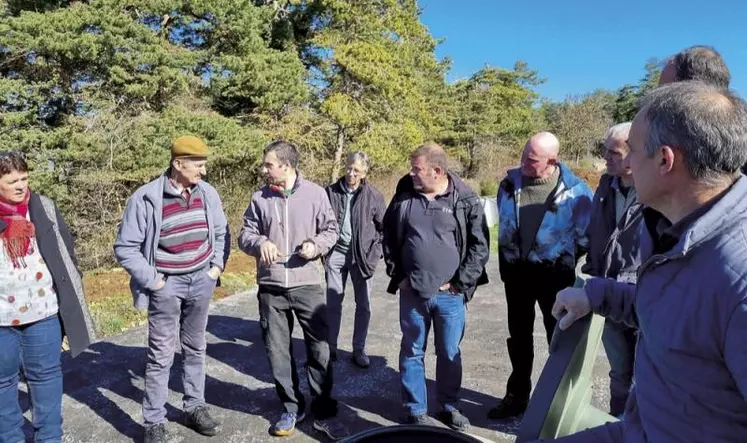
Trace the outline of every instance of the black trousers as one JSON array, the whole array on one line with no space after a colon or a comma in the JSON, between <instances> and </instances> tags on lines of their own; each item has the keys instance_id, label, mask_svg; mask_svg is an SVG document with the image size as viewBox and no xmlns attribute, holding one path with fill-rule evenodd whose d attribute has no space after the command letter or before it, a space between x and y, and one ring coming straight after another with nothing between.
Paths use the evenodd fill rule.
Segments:
<instances>
[{"instance_id":1,"label":"black trousers","mask_svg":"<svg viewBox=\"0 0 747 443\"><path fill-rule=\"evenodd\" d=\"M298 372L293 354L292 335L295 315L303 331L308 363L307 368L307 376L312 397L311 410L313 417L321 420L337 415L337 401L331 397L333 382L333 373L328 343L328 324L325 295L321 285L304 286L288 289L261 285L258 290L260 320L262 334L275 384L277 393L287 412L302 413L305 409L305 400L299 388Z\"/></svg>"},{"instance_id":2,"label":"black trousers","mask_svg":"<svg viewBox=\"0 0 747 443\"><path fill-rule=\"evenodd\" d=\"M507 340L507 347L512 366L512 372L508 380L506 394L512 394L517 400L528 401L532 385L531 378L534 355L534 346L533 339L535 315L535 304L539 304L543 319L547 340L549 345L557 322L551 312L558 291L575 284L575 274L574 270L561 270L531 263L511 264L510 269L503 273L507 304L509 336Z\"/></svg>"}]
</instances>

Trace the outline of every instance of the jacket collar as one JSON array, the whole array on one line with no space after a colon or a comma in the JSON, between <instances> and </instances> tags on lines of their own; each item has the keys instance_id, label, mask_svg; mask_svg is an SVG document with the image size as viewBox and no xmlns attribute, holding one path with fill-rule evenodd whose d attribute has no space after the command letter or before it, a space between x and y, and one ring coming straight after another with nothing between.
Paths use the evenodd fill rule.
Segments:
<instances>
[{"instance_id":1,"label":"jacket collar","mask_svg":"<svg viewBox=\"0 0 747 443\"><path fill-rule=\"evenodd\" d=\"M148 189L144 194L144 199L154 202L162 200L167 181L169 180L170 169L168 169L154 180L147 185ZM190 192L193 190L205 191L203 179L194 186Z\"/></svg>"},{"instance_id":2,"label":"jacket collar","mask_svg":"<svg viewBox=\"0 0 747 443\"><path fill-rule=\"evenodd\" d=\"M305 179L300 171L296 169L296 179L292 188L290 192L286 195L284 190L282 190L279 186L271 184L267 184L261 189L266 189L268 193L267 195L270 196L274 195L277 196L281 196L285 198L288 198L296 192L302 186Z\"/></svg>"},{"instance_id":3,"label":"jacket collar","mask_svg":"<svg viewBox=\"0 0 747 443\"><path fill-rule=\"evenodd\" d=\"M340 192L345 193L349 192L349 188L348 190L346 183L345 185L345 177L343 176L338 179L336 183L337 187ZM363 179L360 184L358 188L354 191L352 192L355 193L361 191L367 186L367 180Z\"/></svg>"},{"instance_id":4,"label":"jacket collar","mask_svg":"<svg viewBox=\"0 0 747 443\"><path fill-rule=\"evenodd\" d=\"M747 220L747 177L740 175L733 185L722 194L714 204L703 214L689 224L681 234L677 243L666 255L684 255L702 243L718 235L735 228L739 229ZM651 250L653 246L653 236L658 234L647 229L648 239L647 249ZM646 208L649 217L656 212L650 208Z\"/></svg>"},{"instance_id":5,"label":"jacket collar","mask_svg":"<svg viewBox=\"0 0 747 443\"><path fill-rule=\"evenodd\" d=\"M36 193L32 193L29 202L29 216L35 228L37 237L52 228L53 224L52 220L49 219L43 206L40 196Z\"/></svg>"},{"instance_id":6,"label":"jacket collar","mask_svg":"<svg viewBox=\"0 0 747 443\"><path fill-rule=\"evenodd\" d=\"M581 183L581 181L563 162L558 162L557 165L560 170L559 179L563 189L571 189ZM513 185L516 192L521 189L522 178L521 169L519 168L508 170L507 174Z\"/></svg>"},{"instance_id":7,"label":"jacket collar","mask_svg":"<svg viewBox=\"0 0 747 443\"><path fill-rule=\"evenodd\" d=\"M473 190L460 178L456 175L450 172L446 172L457 196L457 200L461 200L475 194ZM415 192L413 181L411 176L408 174L401 178L397 185L395 193L396 194Z\"/></svg>"}]
</instances>

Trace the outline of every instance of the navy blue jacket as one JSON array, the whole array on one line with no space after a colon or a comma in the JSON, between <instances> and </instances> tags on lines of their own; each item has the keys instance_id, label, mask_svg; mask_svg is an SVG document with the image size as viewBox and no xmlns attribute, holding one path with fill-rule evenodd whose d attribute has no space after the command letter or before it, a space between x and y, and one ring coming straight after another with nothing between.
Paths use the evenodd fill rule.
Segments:
<instances>
[{"instance_id":1,"label":"navy blue jacket","mask_svg":"<svg viewBox=\"0 0 747 443\"><path fill-rule=\"evenodd\" d=\"M648 221L641 225L641 256L644 260L639 270L636 285L617 282L611 279L593 278L587 281L585 288L594 312L639 329L634 372L635 380L626 408L624 421L606 426L622 428L625 443L698 441L712 443L744 441L747 437L747 177L741 176L725 195L683 232L674 248L662 254L653 254L655 232L650 232ZM644 218L651 217L652 211L645 209Z\"/></svg>"}]
</instances>

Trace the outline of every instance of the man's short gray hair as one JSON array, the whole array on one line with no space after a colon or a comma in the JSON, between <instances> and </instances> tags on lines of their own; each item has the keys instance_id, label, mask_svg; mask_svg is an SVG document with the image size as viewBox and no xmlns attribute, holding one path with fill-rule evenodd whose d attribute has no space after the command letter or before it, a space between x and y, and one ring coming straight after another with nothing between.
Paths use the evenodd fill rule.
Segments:
<instances>
[{"instance_id":1,"label":"man's short gray hair","mask_svg":"<svg viewBox=\"0 0 747 443\"><path fill-rule=\"evenodd\" d=\"M649 128L644 147L650 157L664 144L677 149L683 154L685 167L695 179L701 181L717 181L727 176L734 176L747 161L747 103L734 92L697 81L671 83L656 89L643 99L641 110Z\"/></svg>"},{"instance_id":2,"label":"man's short gray hair","mask_svg":"<svg viewBox=\"0 0 747 443\"><path fill-rule=\"evenodd\" d=\"M608 129L603 139L605 143L611 140L621 140L627 142L632 122L625 122L624 123L620 123L613 126Z\"/></svg>"},{"instance_id":3,"label":"man's short gray hair","mask_svg":"<svg viewBox=\"0 0 747 443\"><path fill-rule=\"evenodd\" d=\"M347 154L347 160L346 164L349 165L357 161L361 162L365 166L366 172L370 169L371 163L370 158L365 152L361 151L354 151Z\"/></svg>"}]
</instances>

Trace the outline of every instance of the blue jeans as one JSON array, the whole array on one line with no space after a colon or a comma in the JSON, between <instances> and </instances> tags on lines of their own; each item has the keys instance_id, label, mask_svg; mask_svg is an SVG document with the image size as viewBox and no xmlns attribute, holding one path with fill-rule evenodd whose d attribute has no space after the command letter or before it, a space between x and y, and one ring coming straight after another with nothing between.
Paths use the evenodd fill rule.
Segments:
<instances>
[{"instance_id":1,"label":"blue jeans","mask_svg":"<svg viewBox=\"0 0 747 443\"><path fill-rule=\"evenodd\" d=\"M401 377L403 403L409 414L415 416L427 413L427 394L424 358L431 322L434 330L434 343L436 351L436 374L437 400L443 410L456 410L462 378L462 367L460 345L464 335L466 314L465 299L462 294L454 295L442 291L429 298L424 298L414 293L408 288L400 289L400 323L402 335L399 366Z\"/></svg>"},{"instance_id":2,"label":"blue jeans","mask_svg":"<svg viewBox=\"0 0 747 443\"><path fill-rule=\"evenodd\" d=\"M62 338L59 317L55 315L31 324L12 327L0 327L0 404L0 443L17 443L26 441L22 428L24 422L18 399L19 366L23 368L31 400L33 425L35 432L35 442L60 442L62 437L62 425L61 408L63 385L60 359Z\"/></svg>"}]
</instances>

